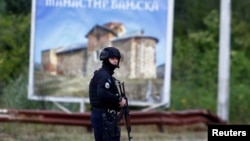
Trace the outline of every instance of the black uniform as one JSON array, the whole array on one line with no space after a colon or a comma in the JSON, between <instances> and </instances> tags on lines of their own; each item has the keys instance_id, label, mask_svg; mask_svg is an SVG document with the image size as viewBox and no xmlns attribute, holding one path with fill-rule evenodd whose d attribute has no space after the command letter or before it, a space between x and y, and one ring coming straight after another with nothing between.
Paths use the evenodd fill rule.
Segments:
<instances>
[{"instance_id":1,"label":"black uniform","mask_svg":"<svg viewBox=\"0 0 250 141\"><path fill-rule=\"evenodd\" d=\"M89 89L89 94L92 113L91 111L91 122L94 129L95 140L98 141L119 141L120 139L120 131L119 122L117 118L117 114L120 110L119 103L121 100L118 90L116 86L116 80L113 76L114 72L114 69L118 67L111 64L108 60L109 57L118 57L120 60L120 55L119 50L117 53L117 49L112 47L108 47L103 50L100 57L103 62L102 67L98 70L95 71L93 76L90 82ZM107 54L102 54L106 51L105 50L109 53Z\"/></svg>"}]
</instances>

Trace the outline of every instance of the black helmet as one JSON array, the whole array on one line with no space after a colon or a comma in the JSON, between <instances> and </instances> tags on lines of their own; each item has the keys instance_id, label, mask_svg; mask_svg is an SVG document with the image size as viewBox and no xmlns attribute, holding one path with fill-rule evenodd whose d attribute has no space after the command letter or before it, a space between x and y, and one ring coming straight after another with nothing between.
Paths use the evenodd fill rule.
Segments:
<instances>
[{"instance_id":1,"label":"black helmet","mask_svg":"<svg viewBox=\"0 0 250 141\"><path fill-rule=\"evenodd\" d=\"M121 55L118 49L114 47L107 47L103 49L100 54L100 60L104 60L110 57L117 57L120 61Z\"/></svg>"}]
</instances>

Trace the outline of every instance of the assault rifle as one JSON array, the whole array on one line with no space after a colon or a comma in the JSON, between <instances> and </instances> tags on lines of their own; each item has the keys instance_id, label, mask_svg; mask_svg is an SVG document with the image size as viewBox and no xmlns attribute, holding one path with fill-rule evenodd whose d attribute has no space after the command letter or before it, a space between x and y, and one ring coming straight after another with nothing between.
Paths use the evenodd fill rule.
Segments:
<instances>
[{"instance_id":1,"label":"assault rifle","mask_svg":"<svg viewBox=\"0 0 250 141\"><path fill-rule=\"evenodd\" d=\"M130 116L128 106L128 100L125 93L124 82L121 83L121 82L117 80L118 89L121 96L126 99L126 105L123 107L122 108L118 117L118 121L119 121L124 117L126 129L127 129L128 139L128 141L131 141L132 138L130 134L131 130Z\"/></svg>"}]
</instances>

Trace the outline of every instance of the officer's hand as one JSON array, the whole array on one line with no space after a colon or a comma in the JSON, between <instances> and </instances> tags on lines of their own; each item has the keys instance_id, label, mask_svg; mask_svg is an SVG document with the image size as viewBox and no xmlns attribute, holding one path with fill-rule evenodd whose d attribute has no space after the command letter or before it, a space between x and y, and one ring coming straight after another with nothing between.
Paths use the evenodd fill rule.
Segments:
<instances>
[{"instance_id":1,"label":"officer's hand","mask_svg":"<svg viewBox=\"0 0 250 141\"><path fill-rule=\"evenodd\" d=\"M126 99L122 98L122 99L119 103L120 106L118 107L124 107L126 104Z\"/></svg>"}]
</instances>

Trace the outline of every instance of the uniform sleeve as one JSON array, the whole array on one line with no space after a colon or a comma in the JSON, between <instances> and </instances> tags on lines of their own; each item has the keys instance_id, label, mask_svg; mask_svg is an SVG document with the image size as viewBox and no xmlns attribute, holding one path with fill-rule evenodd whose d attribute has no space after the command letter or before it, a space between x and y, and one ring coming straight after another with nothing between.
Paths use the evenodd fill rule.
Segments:
<instances>
[{"instance_id":1,"label":"uniform sleeve","mask_svg":"<svg viewBox=\"0 0 250 141\"><path fill-rule=\"evenodd\" d=\"M102 73L100 73L97 77L97 94L100 99L101 100L106 103L117 103L115 104L119 105L119 96L116 96L116 94L114 94L109 91L108 91L106 87L109 87L106 85L105 87L106 82L107 84L108 76Z\"/></svg>"}]
</instances>

